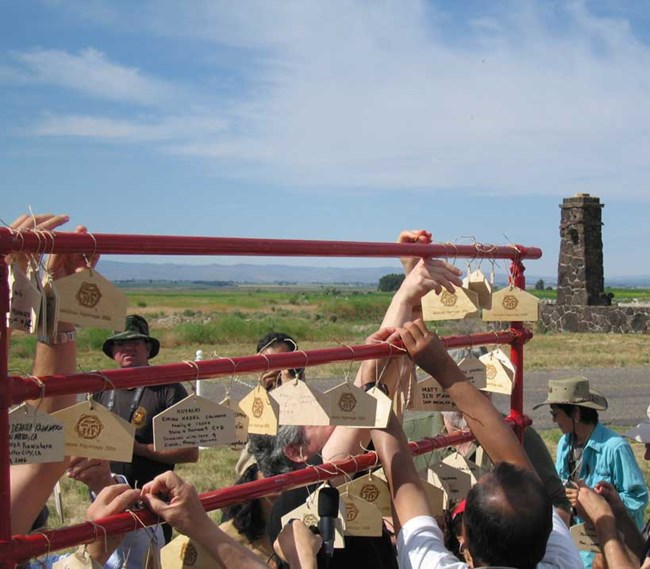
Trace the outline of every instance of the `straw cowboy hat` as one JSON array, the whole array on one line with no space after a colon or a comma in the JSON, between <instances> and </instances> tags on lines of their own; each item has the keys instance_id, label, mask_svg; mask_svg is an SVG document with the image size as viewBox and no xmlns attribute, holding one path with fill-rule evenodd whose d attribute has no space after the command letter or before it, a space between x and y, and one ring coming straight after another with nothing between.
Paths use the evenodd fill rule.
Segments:
<instances>
[{"instance_id":1,"label":"straw cowboy hat","mask_svg":"<svg viewBox=\"0 0 650 569\"><path fill-rule=\"evenodd\" d=\"M104 343L102 349L105 354L112 359L113 357L113 348L115 341L136 340L143 340L151 344L149 359L153 358L158 354L160 347L159 341L149 335L149 329L147 321L141 316L137 315L129 315L126 318L124 331L117 333L107 339Z\"/></svg>"},{"instance_id":2,"label":"straw cowboy hat","mask_svg":"<svg viewBox=\"0 0 650 569\"><path fill-rule=\"evenodd\" d=\"M637 426L622 435L626 437L641 443L650 443L650 422L646 421L638 424ZM647 415L650 420L650 405L647 410Z\"/></svg>"},{"instance_id":3,"label":"straw cowboy hat","mask_svg":"<svg viewBox=\"0 0 650 569\"><path fill-rule=\"evenodd\" d=\"M548 391L548 397L544 402L533 407L535 409L543 405L560 404L569 404L599 410L606 410L608 406L607 400L599 393L595 390L590 388L588 379L581 376L576 376L557 379L553 380L549 380Z\"/></svg>"}]
</instances>

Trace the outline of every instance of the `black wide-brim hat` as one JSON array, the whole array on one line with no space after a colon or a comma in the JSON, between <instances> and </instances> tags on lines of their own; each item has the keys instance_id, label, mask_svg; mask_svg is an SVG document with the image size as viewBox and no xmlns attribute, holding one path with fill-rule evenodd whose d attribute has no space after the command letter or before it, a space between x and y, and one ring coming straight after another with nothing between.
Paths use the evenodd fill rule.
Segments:
<instances>
[{"instance_id":1,"label":"black wide-brim hat","mask_svg":"<svg viewBox=\"0 0 650 569\"><path fill-rule=\"evenodd\" d=\"M149 331L148 323L142 316L136 315L129 315L126 318L124 331L117 333L106 339L102 347L102 351L110 358L113 359L113 348L115 341L136 340L143 340L151 344L149 359L153 358L159 353L160 343L157 339L150 336Z\"/></svg>"}]
</instances>

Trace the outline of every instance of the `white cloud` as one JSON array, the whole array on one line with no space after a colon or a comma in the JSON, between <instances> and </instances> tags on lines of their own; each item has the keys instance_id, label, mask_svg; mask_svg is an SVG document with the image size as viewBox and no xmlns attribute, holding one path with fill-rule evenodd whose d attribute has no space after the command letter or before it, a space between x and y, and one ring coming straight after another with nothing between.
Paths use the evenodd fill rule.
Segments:
<instances>
[{"instance_id":1,"label":"white cloud","mask_svg":"<svg viewBox=\"0 0 650 569\"><path fill-rule=\"evenodd\" d=\"M71 89L100 99L146 105L157 105L168 100L176 95L176 89L165 82L145 75L137 68L123 66L110 61L105 54L92 48L86 48L77 55L66 51L38 49L13 54L13 59L19 65L13 72L29 81Z\"/></svg>"}]
</instances>

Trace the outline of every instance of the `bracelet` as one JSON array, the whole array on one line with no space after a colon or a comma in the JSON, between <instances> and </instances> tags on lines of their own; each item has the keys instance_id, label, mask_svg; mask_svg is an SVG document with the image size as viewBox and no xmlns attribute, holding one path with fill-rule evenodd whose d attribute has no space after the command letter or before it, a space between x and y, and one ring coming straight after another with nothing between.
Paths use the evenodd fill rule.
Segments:
<instances>
[{"instance_id":1,"label":"bracelet","mask_svg":"<svg viewBox=\"0 0 650 569\"><path fill-rule=\"evenodd\" d=\"M368 383L363 384L362 389L366 392L367 392L374 387L376 387L384 393L385 395L390 396L388 387L385 383L381 382L377 382L373 381Z\"/></svg>"},{"instance_id":2,"label":"bracelet","mask_svg":"<svg viewBox=\"0 0 650 569\"><path fill-rule=\"evenodd\" d=\"M65 332L59 332L53 336L43 335L38 336L38 341L49 345L55 345L68 343L76 340L76 330L72 330Z\"/></svg>"}]
</instances>

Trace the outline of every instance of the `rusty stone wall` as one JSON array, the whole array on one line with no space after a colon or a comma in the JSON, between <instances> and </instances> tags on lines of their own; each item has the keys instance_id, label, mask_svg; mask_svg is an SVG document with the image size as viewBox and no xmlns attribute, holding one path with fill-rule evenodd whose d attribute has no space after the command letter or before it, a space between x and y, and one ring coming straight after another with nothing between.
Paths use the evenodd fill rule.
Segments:
<instances>
[{"instance_id":1,"label":"rusty stone wall","mask_svg":"<svg viewBox=\"0 0 650 569\"><path fill-rule=\"evenodd\" d=\"M557 305L607 306L611 304L611 298L604 293L604 277L602 243L602 205L598 197L592 197L588 194L579 194L574 197L564 199L561 208L560 236L561 240L558 267Z\"/></svg>"},{"instance_id":2,"label":"rusty stone wall","mask_svg":"<svg viewBox=\"0 0 650 569\"><path fill-rule=\"evenodd\" d=\"M638 307L606 306L571 306L555 304L541 304L540 309L540 320L538 324L546 331L551 332L624 333L650 333L650 308Z\"/></svg>"}]
</instances>

